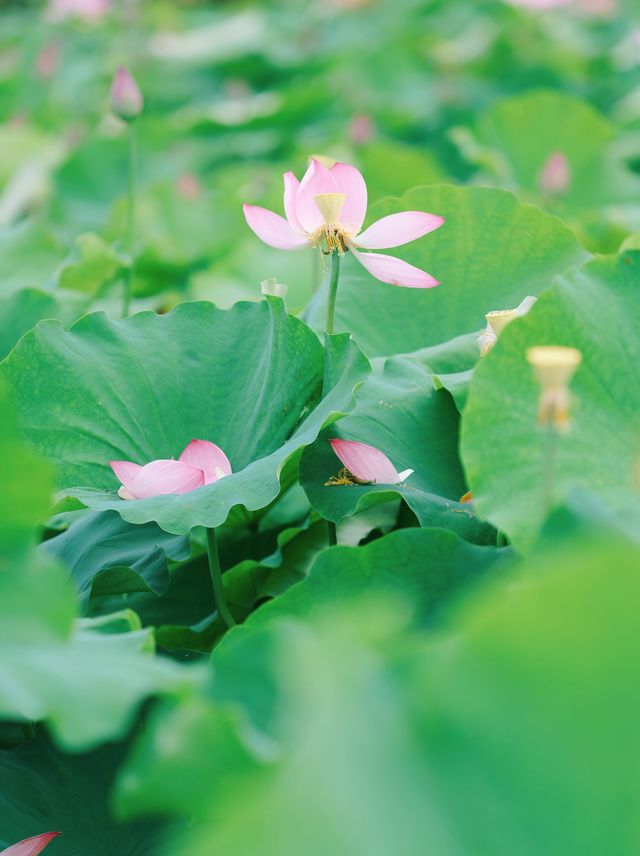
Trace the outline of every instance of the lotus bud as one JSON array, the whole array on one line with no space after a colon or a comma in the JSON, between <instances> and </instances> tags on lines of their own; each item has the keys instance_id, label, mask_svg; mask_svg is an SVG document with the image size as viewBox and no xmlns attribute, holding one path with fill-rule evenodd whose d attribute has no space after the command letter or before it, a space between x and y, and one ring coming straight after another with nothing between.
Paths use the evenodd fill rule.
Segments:
<instances>
[{"instance_id":1,"label":"lotus bud","mask_svg":"<svg viewBox=\"0 0 640 856\"><path fill-rule=\"evenodd\" d=\"M538 177L538 185L541 193L547 196L558 196L564 194L568 190L571 180L571 171L569 163L566 156L561 152L554 152L548 157L543 166Z\"/></svg>"},{"instance_id":2,"label":"lotus bud","mask_svg":"<svg viewBox=\"0 0 640 856\"><path fill-rule=\"evenodd\" d=\"M261 281L261 290L263 295L278 297L284 299L286 296L288 289L287 285L277 282L276 278L269 278Z\"/></svg>"},{"instance_id":3,"label":"lotus bud","mask_svg":"<svg viewBox=\"0 0 640 856\"><path fill-rule=\"evenodd\" d=\"M111 87L110 100L111 108L115 115L127 122L133 121L142 111L144 102L142 94L134 78L126 68L120 66L117 71Z\"/></svg>"},{"instance_id":4,"label":"lotus bud","mask_svg":"<svg viewBox=\"0 0 640 856\"><path fill-rule=\"evenodd\" d=\"M582 360L582 353L576 348L555 346L530 347L527 351L527 359L533 368L540 387L539 410L539 420L541 424L548 424L560 431L568 431L570 398L568 386Z\"/></svg>"}]
</instances>

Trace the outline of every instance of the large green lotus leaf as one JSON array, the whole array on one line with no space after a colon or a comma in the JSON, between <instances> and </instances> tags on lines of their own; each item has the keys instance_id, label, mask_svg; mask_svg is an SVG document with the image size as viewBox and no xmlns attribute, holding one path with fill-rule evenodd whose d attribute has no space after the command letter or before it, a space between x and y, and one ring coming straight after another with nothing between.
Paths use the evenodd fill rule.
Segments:
<instances>
[{"instance_id":1,"label":"large green lotus leaf","mask_svg":"<svg viewBox=\"0 0 640 856\"><path fill-rule=\"evenodd\" d=\"M148 591L159 594L166 592L170 579L167 564L169 559L183 561L189 557L190 546L188 537L168 534L153 523L138 525L127 523L115 511L87 513L72 523L67 530L43 543L40 549L67 567L81 599L86 606L92 594L99 595Z\"/></svg>"},{"instance_id":2,"label":"large green lotus leaf","mask_svg":"<svg viewBox=\"0 0 640 856\"><path fill-rule=\"evenodd\" d=\"M45 721L60 745L77 750L91 747L126 734L143 701L154 695L184 692L195 681L196 671L150 655L148 649L153 640L150 631L142 630L120 633L107 633L77 629L69 639L45 637L40 633L26 640L23 633L0 639L0 719L23 721ZM11 609L13 597L2 602L2 614Z\"/></svg>"},{"instance_id":3,"label":"large green lotus leaf","mask_svg":"<svg viewBox=\"0 0 640 856\"><path fill-rule=\"evenodd\" d=\"M145 820L129 823L117 823L110 812L110 793L115 776L126 755L128 744L115 744L84 754L66 754L55 747L45 735L40 733L35 740L9 751L0 751L0 848L30 835L36 830L58 830L62 835L47 848L53 856L79 856L83 854L118 854L122 856L153 856L157 853L159 835L165 826L160 820Z\"/></svg>"},{"instance_id":4,"label":"large green lotus leaf","mask_svg":"<svg viewBox=\"0 0 640 856\"><path fill-rule=\"evenodd\" d=\"M185 535L194 525L217 526L225 521L231 508L240 504L253 511L265 507L278 496L280 471L298 450L314 441L321 428L352 407L353 387L367 376L370 365L348 335L332 336L325 351L310 328L285 313L282 301L273 298L259 303L242 303L225 312L206 302L184 303L164 317L144 312L123 321L112 321L100 313L84 317L67 332L56 322L45 322L25 337L2 366L0 374L7 378L17 398L26 435L41 452L57 464L58 486L95 510L116 510L131 523L157 522L165 531ZM224 448L235 474L194 492L126 502L116 496L118 484L107 463L112 459L127 459L142 464L153 459L177 457L193 437L212 441Z\"/></svg>"},{"instance_id":5,"label":"large green lotus leaf","mask_svg":"<svg viewBox=\"0 0 640 856\"><path fill-rule=\"evenodd\" d=\"M443 529L407 529L394 532L363 547L338 547L321 553L314 563L307 578L290 588L287 592L257 611L248 621L253 626L259 626L281 615L309 616L342 602L356 600L365 593L380 592L391 597L403 595L414 605L417 619L423 624L433 621L448 599L457 592L468 589L472 583L494 571L496 563L509 555L511 551L489 546L474 545Z\"/></svg>"},{"instance_id":6,"label":"large green lotus leaf","mask_svg":"<svg viewBox=\"0 0 640 856\"><path fill-rule=\"evenodd\" d=\"M74 295L28 288L23 288L6 298L0 298L0 360L5 357L20 338L41 320L48 319L57 319L66 324L76 319L83 311L85 302L83 298L77 299Z\"/></svg>"},{"instance_id":7,"label":"large green lotus leaf","mask_svg":"<svg viewBox=\"0 0 640 856\"><path fill-rule=\"evenodd\" d=\"M492 310L516 307L526 295L536 295L549 285L550 279L585 258L573 234L562 222L534 207L522 204L509 192L490 188L438 185L411 189L400 199L386 200L370 208L370 218L374 219L402 210L421 210L444 216L447 222L437 231L407 245L388 252L432 273L443 284L433 289L409 289L385 284L376 280L347 255L338 293L336 316L336 328L350 330L368 355L387 355L413 351L483 328L485 313ZM321 326L324 307L320 305L313 320Z\"/></svg>"},{"instance_id":8,"label":"large green lotus leaf","mask_svg":"<svg viewBox=\"0 0 640 856\"><path fill-rule=\"evenodd\" d=\"M51 466L39 458L25 444L18 427L14 402L5 383L0 380L0 458L2 465L0 472L0 570L19 554L28 551L32 541L35 528L47 513L52 501L53 475Z\"/></svg>"},{"instance_id":9,"label":"large green lotus leaf","mask_svg":"<svg viewBox=\"0 0 640 856\"><path fill-rule=\"evenodd\" d=\"M567 275L539 300L528 315L509 324L497 344L476 369L462 423L462 456L478 513L507 534L518 548L527 549L535 538L547 512L545 496L547 477L548 433L537 422L538 387L525 355L528 346L554 344L580 348L584 358L572 382L573 405L571 431L557 436L553 468L556 501L564 497L573 486L587 487L614 508L624 509L637 490L637 467L640 456L640 394L636 378L636 366L640 358L638 286L640 282L640 253L628 253L616 258L601 258Z\"/></svg>"},{"instance_id":10,"label":"large green lotus leaf","mask_svg":"<svg viewBox=\"0 0 640 856\"><path fill-rule=\"evenodd\" d=\"M449 393L434 389L433 376L419 357L392 357L376 366L375 374L358 390L356 410L337 426L329 428L303 453L300 469L301 482L313 507L326 519L338 522L375 504L401 497L415 514L422 526L441 526L452 529L468 539L488 543L496 539L492 528L479 521L471 507L458 501L467 489L458 455L458 432L459 414ZM397 485L326 485L327 481L339 471L342 465L329 444L329 438L335 435L375 446L387 454L399 472L409 467L416 471L404 483Z\"/></svg>"},{"instance_id":11,"label":"large green lotus leaf","mask_svg":"<svg viewBox=\"0 0 640 856\"><path fill-rule=\"evenodd\" d=\"M312 623L291 618L260 629L239 631L233 644L214 653L213 695L156 712L117 782L116 806L125 818L155 812L178 814L191 811L201 823L194 824L188 839L170 842L162 853L199 854L227 851L248 856L266 848L279 854L365 854L418 853L428 839L440 853L438 837L432 834L428 785L420 759L419 740L399 662L392 659L402 644L398 632L407 611L389 596L374 608L366 597L352 603L348 615L334 607Z\"/></svg>"},{"instance_id":12,"label":"large green lotus leaf","mask_svg":"<svg viewBox=\"0 0 640 856\"><path fill-rule=\"evenodd\" d=\"M478 136L483 143L497 150L505 161L499 178L508 185L526 192L536 199L542 198L539 182L540 172L551 155L560 151L567 159L570 171L570 183L560 202L561 209L573 209L636 198L640 189L640 180L614 160L615 151L611 149L615 136L615 126L585 101L573 95L558 91L538 91L499 100L481 114L477 127Z\"/></svg>"},{"instance_id":13,"label":"large green lotus leaf","mask_svg":"<svg viewBox=\"0 0 640 856\"><path fill-rule=\"evenodd\" d=\"M566 854L636 853L640 847L637 777L640 747L636 736L640 686L633 678L640 653L637 608L640 597L640 549L617 538L597 541L582 538L542 555L524 568L519 580L468 602L440 643L425 651L415 679L422 696L426 718L424 734L435 794L452 832L453 846L438 853L537 856L541 853Z\"/></svg>"}]
</instances>

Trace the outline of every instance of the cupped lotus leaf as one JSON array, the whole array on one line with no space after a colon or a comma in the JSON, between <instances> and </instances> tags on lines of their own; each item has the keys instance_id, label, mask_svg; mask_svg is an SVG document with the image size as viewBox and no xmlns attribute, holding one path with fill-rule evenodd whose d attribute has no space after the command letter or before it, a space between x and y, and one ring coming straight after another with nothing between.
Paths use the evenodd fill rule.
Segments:
<instances>
[{"instance_id":1,"label":"cupped lotus leaf","mask_svg":"<svg viewBox=\"0 0 640 856\"><path fill-rule=\"evenodd\" d=\"M288 460L317 437L319 430L352 407L353 388L367 376L370 365L348 335L330 336L324 349L313 332L302 322L286 314L281 300L273 298L259 303L240 303L225 312L206 302L184 303L165 316L144 312L123 321L111 321L102 312L84 317L66 332L57 322L44 322L24 338L0 369L15 393L26 435L38 450L56 463L58 487L96 510L115 509L131 523L156 522L169 533L186 534L195 525L214 527L224 523L232 507L240 504L251 510L262 509L276 498L280 489L279 475ZM123 501L115 494L119 485L107 462L122 459L142 464L155 459L177 457L193 437L211 441L225 450L234 474L202 488L182 495L165 495L137 501Z\"/></svg>"},{"instance_id":2,"label":"cupped lotus leaf","mask_svg":"<svg viewBox=\"0 0 640 856\"><path fill-rule=\"evenodd\" d=\"M525 317L516 320L503 331L497 344L476 369L462 423L462 456L477 512L506 533L518 549L530 548L548 511L549 498L558 503L574 487L587 488L614 509L624 510L637 495L640 454L640 391L637 381L637 366L640 359L640 313L638 295L640 280L640 252L631 252L618 257L597 259L559 279ZM526 356L527 348L539 345L570 346L581 350L583 359L571 383L570 430L552 436L538 421L539 388Z\"/></svg>"},{"instance_id":3,"label":"cupped lotus leaf","mask_svg":"<svg viewBox=\"0 0 640 856\"><path fill-rule=\"evenodd\" d=\"M347 255L339 287L336 312L336 328L350 330L366 353L373 356L411 352L480 329L484 326L484 315L491 310L514 308L528 295L537 295L548 286L553 276L563 272L586 257L571 231L558 219L534 207L520 203L512 193L492 188L438 185L412 189L399 199L384 200L370 209L369 214L372 220L403 210L420 210L443 216L446 222L434 233L394 250L393 254L434 275L442 284L427 290L397 287L378 282ZM313 319L320 326L323 308L320 304Z\"/></svg>"},{"instance_id":4,"label":"cupped lotus leaf","mask_svg":"<svg viewBox=\"0 0 640 856\"><path fill-rule=\"evenodd\" d=\"M113 744L91 752L67 754L55 747L47 736L40 732L35 739L10 751L0 751L0 848L41 829L57 829L62 835L50 849L51 856L76 856L80 854L116 853L120 856L154 856L159 846L158 835L165 825L162 821L147 819L130 823L117 823L110 808L110 793L117 772L129 748L127 743Z\"/></svg>"},{"instance_id":5,"label":"cupped lotus leaf","mask_svg":"<svg viewBox=\"0 0 640 856\"><path fill-rule=\"evenodd\" d=\"M495 541L494 530L478 519L472 507L458 501L467 490L458 454L458 436L459 414L451 397L446 391L434 389L433 376L419 357L402 356L380 361L374 373L358 391L356 410L337 425L329 427L303 454L300 467L301 482L313 507L326 519L337 523L376 504L401 497L415 514L422 526L440 526L451 529L469 540L485 543ZM399 472L409 468L416 471L400 484L326 484L342 467L328 440L337 435L344 439L366 443L382 451Z\"/></svg>"}]
</instances>

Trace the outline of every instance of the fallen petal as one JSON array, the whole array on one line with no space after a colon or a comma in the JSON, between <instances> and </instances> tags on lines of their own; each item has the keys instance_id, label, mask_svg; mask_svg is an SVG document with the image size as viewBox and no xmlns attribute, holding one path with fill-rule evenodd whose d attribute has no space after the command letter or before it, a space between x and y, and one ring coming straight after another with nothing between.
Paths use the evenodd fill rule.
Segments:
<instances>
[{"instance_id":1,"label":"fallen petal","mask_svg":"<svg viewBox=\"0 0 640 856\"><path fill-rule=\"evenodd\" d=\"M311 163L297 190L295 204L295 210L297 218L303 229L310 233L324 224L324 219L315 201L314 197L319 195L338 192L336 182L331 172L316 159L312 158Z\"/></svg>"},{"instance_id":2,"label":"fallen petal","mask_svg":"<svg viewBox=\"0 0 640 856\"><path fill-rule=\"evenodd\" d=\"M250 227L261 240L267 244L278 249L293 250L309 247L309 243L305 237L294 230L287 220L272 211L256 206L245 204L243 208L246 221Z\"/></svg>"},{"instance_id":3,"label":"fallen petal","mask_svg":"<svg viewBox=\"0 0 640 856\"><path fill-rule=\"evenodd\" d=\"M205 482L204 472L181 461L160 459L149 463L142 467L133 480L129 488L130 493L137 499L142 499L165 494L181 494L203 486Z\"/></svg>"},{"instance_id":4,"label":"fallen petal","mask_svg":"<svg viewBox=\"0 0 640 856\"><path fill-rule=\"evenodd\" d=\"M413 211L394 214L384 217L374 223L354 240L357 246L367 249L380 249L394 247L407 243L425 235L440 227L444 222L444 218L424 212Z\"/></svg>"},{"instance_id":5,"label":"fallen petal","mask_svg":"<svg viewBox=\"0 0 640 856\"><path fill-rule=\"evenodd\" d=\"M57 832L50 832L25 839L0 852L4 856L36 856L44 850L52 840L62 833Z\"/></svg>"},{"instance_id":6,"label":"fallen petal","mask_svg":"<svg viewBox=\"0 0 640 856\"><path fill-rule=\"evenodd\" d=\"M217 481L220 477L232 474L231 464L223 451L214 443L205 440L193 439L186 447L178 459L194 468L203 470L205 485Z\"/></svg>"},{"instance_id":7,"label":"fallen petal","mask_svg":"<svg viewBox=\"0 0 640 856\"><path fill-rule=\"evenodd\" d=\"M441 283L429 274L397 258L377 253L361 253L351 249L357 259L373 276L381 281L394 285L412 288L428 288L436 286Z\"/></svg>"},{"instance_id":8,"label":"fallen petal","mask_svg":"<svg viewBox=\"0 0 640 856\"><path fill-rule=\"evenodd\" d=\"M360 171L350 165L343 163L337 163L329 170L335 181L338 192L346 194L346 198L341 214L341 222L348 230L354 233L360 229L364 220L367 208L368 199L366 183Z\"/></svg>"},{"instance_id":9,"label":"fallen petal","mask_svg":"<svg viewBox=\"0 0 640 856\"><path fill-rule=\"evenodd\" d=\"M375 447L359 442L340 439L330 439L330 443L336 455L353 476L361 481L388 484L396 484L403 479L386 455ZM413 471L406 471L401 475L405 477Z\"/></svg>"}]
</instances>

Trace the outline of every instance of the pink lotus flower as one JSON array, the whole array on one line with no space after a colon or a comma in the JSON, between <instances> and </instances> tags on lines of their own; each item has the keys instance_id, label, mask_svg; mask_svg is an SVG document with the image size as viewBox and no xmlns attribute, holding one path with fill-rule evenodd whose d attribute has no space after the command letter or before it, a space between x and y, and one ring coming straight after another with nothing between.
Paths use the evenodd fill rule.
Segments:
<instances>
[{"instance_id":1,"label":"pink lotus flower","mask_svg":"<svg viewBox=\"0 0 640 856\"><path fill-rule=\"evenodd\" d=\"M62 834L58 832L50 832L25 839L0 852L4 856L36 856L42 852L54 838Z\"/></svg>"},{"instance_id":2,"label":"pink lotus flower","mask_svg":"<svg viewBox=\"0 0 640 856\"><path fill-rule=\"evenodd\" d=\"M399 473L385 454L375 447L359 442L340 439L330 439L330 443L334 452L350 473L358 481L368 483L397 484L407 479L415 471L409 468Z\"/></svg>"},{"instance_id":3,"label":"pink lotus flower","mask_svg":"<svg viewBox=\"0 0 640 856\"><path fill-rule=\"evenodd\" d=\"M414 288L429 288L440 284L431 275L397 258L373 252L361 253L360 249L373 250L398 246L416 239L440 227L444 221L442 217L418 211L403 212L383 217L360 233L367 209L367 190L363 176L355 167L342 163L336 163L329 169L316 158L311 158L311 164L300 183L291 171L284 174L284 206L286 218L264 208L246 204L243 208L248 225L265 243L278 249L293 250L320 246L326 253L351 251L359 262L376 278L386 283Z\"/></svg>"},{"instance_id":4,"label":"pink lotus flower","mask_svg":"<svg viewBox=\"0 0 640 856\"><path fill-rule=\"evenodd\" d=\"M161 459L142 465L127 461L110 461L110 466L121 483L118 494L122 499L129 500L142 499L165 494L181 494L215 482L232 473L231 465L223 451L216 445L208 441L194 439L186 447L178 459Z\"/></svg>"},{"instance_id":5,"label":"pink lotus flower","mask_svg":"<svg viewBox=\"0 0 640 856\"><path fill-rule=\"evenodd\" d=\"M144 103L142 94L132 74L125 67L120 66L115 75L111 87L110 98L111 108L116 115L126 121L133 121L142 111Z\"/></svg>"}]
</instances>

